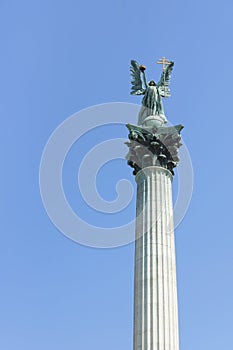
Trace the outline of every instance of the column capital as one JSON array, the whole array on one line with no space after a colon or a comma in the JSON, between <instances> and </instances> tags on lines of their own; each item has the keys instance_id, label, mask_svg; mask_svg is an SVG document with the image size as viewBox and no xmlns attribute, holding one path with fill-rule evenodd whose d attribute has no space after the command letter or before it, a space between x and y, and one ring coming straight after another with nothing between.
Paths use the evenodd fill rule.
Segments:
<instances>
[{"instance_id":1,"label":"column capital","mask_svg":"<svg viewBox=\"0 0 233 350\"><path fill-rule=\"evenodd\" d=\"M161 126L159 127L142 127L130 124L126 124L129 131L128 137L130 141L126 143L129 148L129 151L126 157L128 161L128 165L134 168L133 174L136 175L141 170L152 166L161 167L170 171L173 176L174 174L173 168L176 167L179 161L178 150L182 144L180 143L181 139L180 133L184 126L179 125L168 127Z\"/></svg>"}]
</instances>

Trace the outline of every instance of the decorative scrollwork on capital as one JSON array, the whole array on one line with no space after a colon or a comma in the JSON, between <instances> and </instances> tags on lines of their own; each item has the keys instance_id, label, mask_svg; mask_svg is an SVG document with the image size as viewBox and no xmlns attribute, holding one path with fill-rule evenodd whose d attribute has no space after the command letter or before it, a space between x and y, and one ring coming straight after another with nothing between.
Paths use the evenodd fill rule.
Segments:
<instances>
[{"instance_id":1,"label":"decorative scrollwork on capital","mask_svg":"<svg viewBox=\"0 0 233 350\"><path fill-rule=\"evenodd\" d=\"M127 127L129 131L129 139L130 141L126 143L129 148L129 151L126 157L130 166L134 169L133 174L136 175L138 171L144 168L151 166L159 166L163 167L169 170L174 176L174 172L173 170L177 165L179 161L178 153L178 149L182 144L180 143L181 139L180 133L183 127L182 125L178 125L173 127L143 127L127 124Z\"/></svg>"}]
</instances>

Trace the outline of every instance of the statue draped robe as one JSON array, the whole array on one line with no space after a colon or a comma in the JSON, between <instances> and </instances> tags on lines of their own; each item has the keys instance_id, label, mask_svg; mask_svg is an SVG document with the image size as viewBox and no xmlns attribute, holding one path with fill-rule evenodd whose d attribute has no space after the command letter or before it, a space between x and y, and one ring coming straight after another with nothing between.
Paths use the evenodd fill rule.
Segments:
<instances>
[{"instance_id":1,"label":"statue draped robe","mask_svg":"<svg viewBox=\"0 0 233 350\"><path fill-rule=\"evenodd\" d=\"M139 113L138 121L138 125L141 125L145 119L149 116L155 115L159 115L165 117L163 108L162 99L158 86L151 86L147 84L144 96L142 100L142 106Z\"/></svg>"}]
</instances>

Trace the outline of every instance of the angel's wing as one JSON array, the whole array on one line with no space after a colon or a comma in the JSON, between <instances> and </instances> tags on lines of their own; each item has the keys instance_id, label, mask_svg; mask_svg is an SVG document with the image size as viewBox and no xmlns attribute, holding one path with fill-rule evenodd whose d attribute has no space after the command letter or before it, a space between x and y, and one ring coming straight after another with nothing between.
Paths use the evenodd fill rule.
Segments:
<instances>
[{"instance_id":1,"label":"angel's wing","mask_svg":"<svg viewBox=\"0 0 233 350\"><path fill-rule=\"evenodd\" d=\"M141 76L140 73L140 69L138 64L135 60L131 60L130 73L131 71L131 82L132 86L131 90L131 94L136 95L141 95L145 93L145 89L143 89Z\"/></svg>"},{"instance_id":2,"label":"angel's wing","mask_svg":"<svg viewBox=\"0 0 233 350\"><path fill-rule=\"evenodd\" d=\"M170 89L169 87L170 77L174 64L174 62L170 62L163 71L159 82L157 85L159 87L160 93L162 97L170 97Z\"/></svg>"}]
</instances>

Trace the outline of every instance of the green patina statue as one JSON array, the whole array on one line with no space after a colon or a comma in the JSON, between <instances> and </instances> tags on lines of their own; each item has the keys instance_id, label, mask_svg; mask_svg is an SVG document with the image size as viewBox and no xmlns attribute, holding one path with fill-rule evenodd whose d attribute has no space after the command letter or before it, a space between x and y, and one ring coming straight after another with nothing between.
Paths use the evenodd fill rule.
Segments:
<instances>
[{"instance_id":1,"label":"green patina statue","mask_svg":"<svg viewBox=\"0 0 233 350\"><path fill-rule=\"evenodd\" d=\"M142 102L142 106L139 114L138 121L138 125L146 125L145 120L152 116L156 116L160 117L162 123L166 123L166 118L164 114L163 104L162 101L162 97L169 97L170 95L169 83L170 79L170 75L174 65L174 62L171 62L164 58L157 62L163 64L163 69L160 80L157 84L152 80L149 82L147 82L145 72L146 68L143 64L139 66L135 60L131 60L131 68L130 66L132 87L131 94L134 95L144 95ZM144 87L142 86L144 82Z\"/></svg>"},{"instance_id":2,"label":"green patina statue","mask_svg":"<svg viewBox=\"0 0 233 350\"><path fill-rule=\"evenodd\" d=\"M163 58L157 62L163 65L162 74L160 80L157 84L153 81L147 82L145 72L146 68L143 64L139 66L137 62L133 60L131 62L131 78L132 87L131 94L136 95L144 95L142 102L142 106L139 112L138 121L138 125L126 124L129 131L129 142L125 142L130 149L126 157L128 163L134 170L133 174L135 175L141 170L150 166L158 166L168 170L174 175L173 169L177 166L179 160L178 151L181 145L181 138L180 133L183 128L181 124L167 127L164 125L167 121L163 109L162 98L171 96L169 87L170 75L175 63Z\"/></svg>"}]
</instances>

